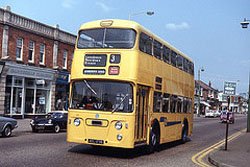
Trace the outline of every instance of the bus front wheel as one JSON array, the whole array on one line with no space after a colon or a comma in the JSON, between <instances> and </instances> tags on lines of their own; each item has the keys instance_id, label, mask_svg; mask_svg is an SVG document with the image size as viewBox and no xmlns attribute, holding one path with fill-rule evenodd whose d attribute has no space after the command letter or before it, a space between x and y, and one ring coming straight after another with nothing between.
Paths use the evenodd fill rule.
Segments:
<instances>
[{"instance_id":1,"label":"bus front wheel","mask_svg":"<svg viewBox=\"0 0 250 167\"><path fill-rule=\"evenodd\" d=\"M158 130L155 128L151 128L150 132L149 145L147 147L147 151L149 154L154 152L157 148L159 144L159 138L160 138Z\"/></svg>"}]
</instances>

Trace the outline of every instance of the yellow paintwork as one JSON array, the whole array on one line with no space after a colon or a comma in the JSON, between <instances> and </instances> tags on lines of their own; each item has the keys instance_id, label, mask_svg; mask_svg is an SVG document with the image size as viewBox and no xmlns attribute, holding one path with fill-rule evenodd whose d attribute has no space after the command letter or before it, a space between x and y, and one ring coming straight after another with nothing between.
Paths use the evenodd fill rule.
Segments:
<instances>
[{"instance_id":1,"label":"yellow paintwork","mask_svg":"<svg viewBox=\"0 0 250 167\"><path fill-rule=\"evenodd\" d=\"M136 102L136 97L137 85L143 85L150 88L149 97L149 105L147 137L146 143L148 144L149 140L149 130L151 125L151 121L156 118L158 120L162 117L166 117L171 121L179 121L183 122L184 118L188 118L189 130L188 134L191 136L193 124L193 108L191 114L177 113L153 113L153 94L156 76L162 77L162 92L192 98L194 101L194 76L186 73L166 63L157 59L153 56L148 55L139 51L139 36L140 32L144 32L169 47L177 53L182 55L191 61L192 60L166 42L155 36L147 30L135 22L123 20L112 20L113 22L110 28L133 28L137 33L136 40L134 48L130 49L75 49L71 72L71 81L82 79L92 79L117 80L129 82L133 84L133 90L134 112L128 113L94 111L69 109L67 136L67 141L71 142L89 144L85 139L92 139L108 141L101 145L103 146L107 146L127 148L134 148L136 139L134 138L136 122L135 118ZM106 69L106 75L83 75L84 63L84 54L107 54L107 60L106 67L90 67L93 69ZM160 128L161 132L160 143L163 143L176 140L181 138L182 123L168 128L164 127L164 122L160 122ZM121 62L117 65L120 67L120 71L119 75L108 75L108 69L110 65L109 60L110 54L121 54ZM101 28L101 20L92 22L81 25L80 30L84 29ZM92 119L104 120L106 126L90 126ZM120 130L116 130L114 123L120 120L123 124L123 128ZM81 118L81 123L78 127L74 125L74 118ZM117 134L122 134L123 138L120 142L116 138ZM96 114L99 114L99 118L96 118Z\"/></svg>"}]
</instances>

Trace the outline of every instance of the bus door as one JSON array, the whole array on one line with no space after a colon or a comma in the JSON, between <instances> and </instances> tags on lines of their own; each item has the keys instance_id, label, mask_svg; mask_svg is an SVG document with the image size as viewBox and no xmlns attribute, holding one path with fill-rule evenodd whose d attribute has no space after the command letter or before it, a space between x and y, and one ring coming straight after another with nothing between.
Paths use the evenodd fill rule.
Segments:
<instances>
[{"instance_id":1,"label":"bus door","mask_svg":"<svg viewBox=\"0 0 250 167\"><path fill-rule=\"evenodd\" d=\"M136 101L136 105L135 122L135 139L136 143L142 143L146 141L147 133L148 115L149 91L149 87L139 85L137 89Z\"/></svg>"}]
</instances>

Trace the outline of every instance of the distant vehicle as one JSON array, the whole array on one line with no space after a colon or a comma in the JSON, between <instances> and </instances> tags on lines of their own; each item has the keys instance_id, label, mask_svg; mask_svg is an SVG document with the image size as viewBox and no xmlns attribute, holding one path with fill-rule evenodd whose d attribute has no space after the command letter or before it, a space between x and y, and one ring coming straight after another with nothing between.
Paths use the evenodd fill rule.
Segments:
<instances>
[{"instance_id":1,"label":"distant vehicle","mask_svg":"<svg viewBox=\"0 0 250 167\"><path fill-rule=\"evenodd\" d=\"M2 135L2 136L6 137L10 137L12 133L12 130L18 127L17 125L17 121L15 119L11 118L1 117L0 115L0 132Z\"/></svg>"},{"instance_id":2,"label":"distant vehicle","mask_svg":"<svg viewBox=\"0 0 250 167\"><path fill-rule=\"evenodd\" d=\"M225 110L221 112L221 114L220 119L222 123L227 122L227 113L229 113L229 118L228 119L229 123L234 123L235 119L234 117L234 113L229 111L227 111Z\"/></svg>"},{"instance_id":3,"label":"distant vehicle","mask_svg":"<svg viewBox=\"0 0 250 167\"><path fill-rule=\"evenodd\" d=\"M30 123L32 130L32 132L38 132L40 130L52 130L56 133L59 133L61 129L66 129L67 127L67 121L68 113L63 111L54 111L56 112L51 112L47 114L45 118L37 118L37 117L31 120Z\"/></svg>"},{"instance_id":4,"label":"distant vehicle","mask_svg":"<svg viewBox=\"0 0 250 167\"><path fill-rule=\"evenodd\" d=\"M212 110L207 110L205 113L205 117L216 117L215 112Z\"/></svg>"},{"instance_id":5,"label":"distant vehicle","mask_svg":"<svg viewBox=\"0 0 250 167\"><path fill-rule=\"evenodd\" d=\"M219 117L221 115L220 111L216 110L207 110L205 113L205 117Z\"/></svg>"},{"instance_id":6,"label":"distant vehicle","mask_svg":"<svg viewBox=\"0 0 250 167\"><path fill-rule=\"evenodd\" d=\"M220 110L216 110L215 112L215 116L218 117L220 117L221 113L221 111Z\"/></svg>"}]
</instances>

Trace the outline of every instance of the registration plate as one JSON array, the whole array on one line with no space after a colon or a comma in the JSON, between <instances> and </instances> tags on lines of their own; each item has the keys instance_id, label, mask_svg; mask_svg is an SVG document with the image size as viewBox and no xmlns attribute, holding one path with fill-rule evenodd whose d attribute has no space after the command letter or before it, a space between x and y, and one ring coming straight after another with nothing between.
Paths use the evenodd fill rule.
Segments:
<instances>
[{"instance_id":1,"label":"registration plate","mask_svg":"<svg viewBox=\"0 0 250 167\"><path fill-rule=\"evenodd\" d=\"M104 141L103 140L89 139L88 138L88 143L102 144L104 144Z\"/></svg>"}]
</instances>

